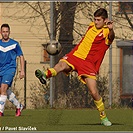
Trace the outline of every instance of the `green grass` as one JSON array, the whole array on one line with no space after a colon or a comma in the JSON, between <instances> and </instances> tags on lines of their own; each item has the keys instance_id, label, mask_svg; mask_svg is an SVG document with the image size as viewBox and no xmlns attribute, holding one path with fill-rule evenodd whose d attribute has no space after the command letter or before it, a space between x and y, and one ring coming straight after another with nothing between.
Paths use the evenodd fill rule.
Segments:
<instances>
[{"instance_id":1,"label":"green grass","mask_svg":"<svg viewBox=\"0 0 133 133\"><path fill-rule=\"evenodd\" d=\"M114 109L106 110L107 115L110 120L113 124L111 127L104 127L104 126L100 124L99 115L98 111L97 110L83 109L74 109L68 110L62 109L58 110L54 109L44 109L40 110L23 110L22 115L21 117L15 117L15 111L13 110L5 110L4 115L4 117L1 117L1 127L16 127L18 131L19 126L20 127L26 127L30 126L32 127L36 127L37 131L133 131L133 111L130 109Z\"/></svg>"}]
</instances>

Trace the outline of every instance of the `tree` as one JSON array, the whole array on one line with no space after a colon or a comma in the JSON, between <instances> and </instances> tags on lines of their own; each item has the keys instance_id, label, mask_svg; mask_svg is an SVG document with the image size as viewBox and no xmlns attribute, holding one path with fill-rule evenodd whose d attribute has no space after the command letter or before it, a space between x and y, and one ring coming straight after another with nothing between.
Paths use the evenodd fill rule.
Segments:
<instances>
[{"instance_id":1,"label":"tree","mask_svg":"<svg viewBox=\"0 0 133 133\"><path fill-rule=\"evenodd\" d=\"M81 19L80 16L81 16L87 20L89 21L93 21L93 13L95 9L98 9L99 7L103 7L106 8L109 12L108 7L109 7L109 2L77 2L76 5L74 4L75 2L55 2L55 35L57 39L59 38L59 33L62 34L62 32L59 32L60 29L63 31L63 28L64 26L61 26L61 24L63 20L66 20L64 19L65 16L64 17L61 17L61 15L63 16L63 14L65 14L66 15L67 10L69 12L68 9L65 9L63 6L65 6L65 3L66 3L66 6L68 6L71 5L71 8L70 9L74 10L75 6L76 6L73 22L74 21L74 24L75 26L73 27L73 30L71 29L71 32L74 32L75 35L77 35L76 37L79 35L79 38L81 38L82 35L84 34L84 31L87 27L89 22L85 23L84 22L80 22L79 19ZM39 18L41 18L40 25L37 27L39 29L39 26L42 27L43 26L44 27L45 25L46 29L48 29L46 31L50 39L50 28L49 24L50 24L49 14L50 15L50 5L49 2L15 2L15 3L8 3L7 6L6 10L8 10L8 7L14 6L12 8L14 7L15 9L13 14L9 14L9 15L5 16L4 12L3 15L4 17L7 17L8 19L16 20L22 22L23 23L29 24L29 31L31 31L32 32L32 28L35 28L34 25L39 21ZM129 3L132 6L133 5L133 2L115 2L113 4L113 14L112 13L113 21L116 23L117 26L116 26L117 29L119 27L126 27L132 29L133 22L132 22L132 14L130 13L129 15L128 12L126 12L126 9L124 8L126 3ZM121 3L121 6L123 9L123 13L121 12L119 13L119 6L120 6L120 3ZM123 20L126 21L127 23L123 23ZM65 11L64 11L64 13L62 11L63 10L63 7ZM119 38L119 36L116 37ZM74 38L74 40L77 38ZM60 13L62 12L63 14ZM119 20L121 20L120 22ZM73 6L73 8L72 7ZM69 38L71 40L71 39Z\"/></svg>"},{"instance_id":2,"label":"tree","mask_svg":"<svg viewBox=\"0 0 133 133\"><path fill-rule=\"evenodd\" d=\"M132 16L128 14L128 12L131 13L131 11L133 15L133 2L129 3L131 2L120 2L120 8L121 8L120 12L123 13L131 28L133 31L133 22L132 22L130 17Z\"/></svg>"},{"instance_id":3,"label":"tree","mask_svg":"<svg viewBox=\"0 0 133 133\"><path fill-rule=\"evenodd\" d=\"M74 22L75 13L77 2L61 2L60 5L59 9L60 9L59 11L61 19L60 21L59 38L59 42L61 43L63 51L62 49L62 51L60 55L55 57L58 57L56 58L56 62L54 63L57 63L59 59L63 57L66 54L72 49L73 40L74 40L73 36ZM59 90L60 92L65 91L66 93L68 88L69 82L69 77L67 77L63 74L62 73L58 74L55 81L56 83L56 90L55 95L57 100L58 94Z\"/></svg>"}]
</instances>

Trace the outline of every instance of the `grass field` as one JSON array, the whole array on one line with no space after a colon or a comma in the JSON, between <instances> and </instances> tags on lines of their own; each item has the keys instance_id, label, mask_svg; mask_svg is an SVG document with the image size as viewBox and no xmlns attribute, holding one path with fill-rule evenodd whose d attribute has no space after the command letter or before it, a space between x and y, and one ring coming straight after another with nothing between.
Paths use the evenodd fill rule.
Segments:
<instances>
[{"instance_id":1,"label":"grass field","mask_svg":"<svg viewBox=\"0 0 133 133\"><path fill-rule=\"evenodd\" d=\"M110 127L104 127L104 126L100 124L99 115L98 111L97 110L83 109L74 109L68 110L62 109L58 110L54 109L43 109L39 110L23 110L22 116L20 117L15 117L15 111L13 110L5 110L4 114L5 116L0 118L1 120L1 130L12 131L16 130L19 131L24 131L27 129L31 129L31 128L37 131L133 131L133 110L129 109L112 109L106 110L109 119L112 121L113 125Z\"/></svg>"}]
</instances>

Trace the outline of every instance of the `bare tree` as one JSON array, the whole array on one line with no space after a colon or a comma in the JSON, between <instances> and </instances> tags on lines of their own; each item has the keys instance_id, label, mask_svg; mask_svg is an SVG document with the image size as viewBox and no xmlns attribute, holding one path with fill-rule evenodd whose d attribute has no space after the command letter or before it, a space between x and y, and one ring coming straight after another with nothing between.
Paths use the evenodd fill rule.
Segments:
<instances>
[{"instance_id":1,"label":"bare tree","mask_svg":"<svg viewBox=\"0 0 133 133\"><path fill-rule=\"evenodd\" d=\"M126 10L130 10L130 13L132 11L132 14L133 14L133 3L127 2L126 4L124 2L120 2L120 5L121 5L121 13L123 13L125 17L125 18L128 22L130 26L133 31L133 22L132 22L130 17L131 15L128 15ZM131 7L129 7L129 9L126 9L126 7L128 8L127 6L127 4L132 4L132 6ZM131 9L130 9L131 8ZM133 16L132 16L133 17Z\"/></svg>"},{"instance_id":2,"label":"bare tree","mask_svg":"<svg viewBox=\"0 0 133 133\"><path fill-rule=\"evenodd\" d=\"M73 40L74 40L73 36L74 22L75 12L77 4L77 2L61 2L59 7L60 15L61 19L60 20L59 39L60 44L61 42L62 47L62 51L57 57L56 55L56 59L55 63L57 63L59 59L69 52L72 48ZM61 73L56 76L56 91L55 96L57 100L59 90L60 92L64 91L62 92L67 92L67 91L69 84L69 77L67 77L63 74Z\"/></svg>"},{"instance_id":3,"label":"bare tree","mask_svg":"<svg viewBox=\"0 0 133 133\"><path fill-rule=\"evenodd\" d=\"M36 34L32 32L32 28L36 28L34 26L39 20L39 24L37 28L42 30L45 29L41 27L45 27L46 28L45 33L47 32L47 33L50 38L50 31L49 27L50 21L49 17L50 13L50 6L49 2L15 2L15 4L10 3L8 4L7 5L6 10L8 10L8 7L14 6L15 10L16 9L13 14L5 15L3 12L3 16L8 18L9 19L16 20L22 23L30 24L29 25L29 30L32 34ZM84 36L84 30L86 30L88 25L90 21L93 21L93 14L94 10L100 8L98 7L103 7L107 9L108 9L109 5L109 2L77 2L76 7L74 18L74 25L75 25L71 31L72 32L77 36L75 37L73 41L77 40L77 38L78 36L80 40L82 36L83 34ZM116 28L126 27L132 30L133 20L132 22L133 16L133 14L129 14L125 11L124 6L125 8L125 2L122 2L123 8L123 13L116 13L119 12L119 2L114 2L113 5L113 13L112 15L114 23L117 25ZM62 25L61 24L63 20L66 21L62 15L62 14L66 15L67 12L69 12L68 9L63 8L65 9L64 13L63 14L62 8L65 3L65 2L55 2L55 33L56 38L60 38L58 37L63 33L58 31L64 30ZM83 18L85 18L87 23L79 22L80 16L81 13ZM73 4L75 3L71 2L66 2L68 4L65 4L69 7L68 5ZM74 7L75 9L75 5L73 5L73 8L71 6L71 10L73 10ZM127 22L128 23L123 23L123 21ZM72 39L73 34L70 35L72 35L71 37ZM116 37L119 38L119 36ZM40 19L41 17L41 21ZM88 23L87 21L88 19Z\"/></svg>"}]
</instances>

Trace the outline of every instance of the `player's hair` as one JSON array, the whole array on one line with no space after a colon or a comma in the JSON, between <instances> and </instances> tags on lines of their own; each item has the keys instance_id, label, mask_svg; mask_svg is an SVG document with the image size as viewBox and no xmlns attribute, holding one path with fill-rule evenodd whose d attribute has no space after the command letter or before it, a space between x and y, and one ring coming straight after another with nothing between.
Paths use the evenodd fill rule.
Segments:
<instances>
[{"instance_id":1,"label":"player's hair","mask_svg":"<svg viewBox=\"0 0 133 133\"><path fill-rule=\"evenodd\" d=\"M108 14L106 9L102 8L100 8L94 12L94 17L102 17L104 19L108 18Z\"/></svg>"},{"instance_id":2,"label":"player's hair","mask_svg":"<svg viewBox=\"0 0 133 133\"><path fill-rule=\"evenodd\" d=\"M1 27L1 29L4 27L8 28L10 31L10 26L7 24L2 24Z\"/></svg>"}]
</instances>

